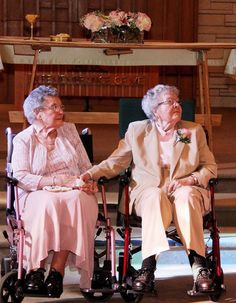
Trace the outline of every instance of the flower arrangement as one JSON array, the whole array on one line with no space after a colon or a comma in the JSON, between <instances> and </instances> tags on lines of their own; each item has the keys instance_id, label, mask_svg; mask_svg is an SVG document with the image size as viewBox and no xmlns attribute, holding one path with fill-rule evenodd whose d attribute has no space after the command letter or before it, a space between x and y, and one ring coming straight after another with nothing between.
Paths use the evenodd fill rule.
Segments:
<instances>
[{"instance_id":1,"label":"flower arrangement","mask_svg":"<svg viewBox=\"0 0 236 303\"><path fill-rule=\"evenodd\" d=\"M179 129L177 130L176 139L176 143L179 142L181 142L187 144L191 143L191 133L189 129L183 128L184 129Z\"/></svg>"},{"instance_id":2,"label":"flower arrangement","mask_svg":"<svg viewBox=\"0 0 236 303\"><path fill-rule=\"evenodd\" d=\"M142 35L143 31L149 31L151 27L151 19L144 13L139 12L137 13L129 12L127 13L123 11L118 9L119 10L112 11L107 15L106 15L99 11L94 11L87 14L82 17L80 21L81 25L92 32L92 40L95 40L95 42L133 42L129 40L135 40L134 38ZM93 37L99 34L102 41L96 41ZM117 41L114 41L114 36L116 36ZM135 42L144 42L142 41L132 41Z\"/></svg>"}]
</instances>

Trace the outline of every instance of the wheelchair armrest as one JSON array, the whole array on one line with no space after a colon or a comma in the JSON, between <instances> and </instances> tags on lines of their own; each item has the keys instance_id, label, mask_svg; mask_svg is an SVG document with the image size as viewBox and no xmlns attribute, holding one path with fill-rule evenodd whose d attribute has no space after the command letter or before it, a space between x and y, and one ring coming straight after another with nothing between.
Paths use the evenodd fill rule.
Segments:
<instances>
[{"instance_id":1,"label":"wheelchair armrest","mask_svg":"<svg viewBox=\"0 0 236 303\"><path fill-rule=\"evenodd\" d=\"M99 185L103 185L109 182L109 179L104 176L103 176L99 178L97 182Z\"/></svg>"},{"instance_id":2,"label":"wheelchair armrest","mask_svg":"<svg viewBox=\"0 0 236 303\"><path fill-rule=\"evenodd\" d=\"M99 178L97 182L99 185L103 185L110 182L111 181L120 179L119 178L119 176L116 176L112 178L108 179L107 177L103 176Z\"/></svg>"},{"instance_id":3,"label":"wheelchair armrest","mask_svg":"<svg viewBox=\"0 0 236 303\"><path fill-rule=\"evenodd\" d=\"M17 185L19 181L15 178L7 176L4 178L6 178L6 182L11 185L16 186Z\"/></svg>"},{"instance_id":4,"label":"wheelchair armrest","mask_svg":"<svg viewBox=\"0 0 236 303\"><path fill-rule=\"evenodd\" d=\"M120 185L124 186L128 185L130 181L130 177L128 175L124 174L125 175L120 175L119 178Z\"/></svg>"},{"instance_id":5,"label":"wheelchair armrest","mask_svg":"<svg viewBox=\"0 0 236 303\"><path fill-rule=\"evenodd\" d=\"M119 175L109 179L107 177L103 176L99 178L97 182L99 185L103 185L110 182L111 181L115 180L120 181L118 182L122 185L127 185L129 182L130 181L128 176L126 174L122 175L124 174L120 175Z\"/></svg>"}]
</instances>

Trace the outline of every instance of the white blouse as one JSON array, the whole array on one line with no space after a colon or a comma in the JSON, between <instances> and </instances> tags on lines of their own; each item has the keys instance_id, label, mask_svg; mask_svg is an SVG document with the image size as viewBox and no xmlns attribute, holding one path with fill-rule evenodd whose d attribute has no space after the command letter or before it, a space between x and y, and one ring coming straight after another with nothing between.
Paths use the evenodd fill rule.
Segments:
<instances>
[{"instance_id":1,"label":"white blouse","mask_svg":"<svg viewBox=\"0 0 236 303\"><path fill-rule=\"evenodd\" d=\"M167 132L163 131L156 123L156 125L158 132L158 138L160 154L160 163L161 167L170 167L171 160L173 152L173 145L176 135L176 130L172 129Z\"/></svg>"}]
</instances>

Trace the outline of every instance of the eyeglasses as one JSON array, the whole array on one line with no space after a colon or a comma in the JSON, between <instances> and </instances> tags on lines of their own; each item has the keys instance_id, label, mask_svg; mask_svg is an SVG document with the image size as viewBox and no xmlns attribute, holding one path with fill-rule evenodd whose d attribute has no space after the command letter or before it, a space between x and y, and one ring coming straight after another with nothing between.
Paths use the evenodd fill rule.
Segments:
<instances>
[{"instance_id":1,"label":"eyeglasses","mask_svg":"<svg viewBox=\"0 0 236 303\"><path fill-rule=\"evenodd\" d=\"M173 106L175 104L180 105L181 107L182 103L182 102L178 100L173 100L169 99L169 100L159 103L158 106L162 105Z\"/></svg>"},{"instance_id":2,"label":"eyeglasses","mask_svg":"<svg viewBox=\"0 0 236 303\"><path fill-rule=\"evenodd\" d=\"M61 105L53 104L49 106L43 106L42 109L48 109L53 111L56 112L64 111L65 110L65 106L63 104Z\"/></svg>"}]
</instances>

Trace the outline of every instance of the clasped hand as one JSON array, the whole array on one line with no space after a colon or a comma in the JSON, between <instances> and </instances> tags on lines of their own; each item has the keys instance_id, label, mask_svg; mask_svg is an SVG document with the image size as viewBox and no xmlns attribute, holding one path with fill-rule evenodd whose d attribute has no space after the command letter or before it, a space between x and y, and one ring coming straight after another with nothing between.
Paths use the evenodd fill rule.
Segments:
<instances>
[{"instance_id":1,"label":"clasped hand","mask_svg":"<svg viewBox=\"0 0 236 303\"><path fill-rule=\"evenodd\" d=\"M90 174L85 172L84 174L80 175L80 180L84 183L81 188L83 190L87 192L88 191L98 192L97 182L91 179L91 178Z\"/></svg>"},{"instance_id":2,"label":"clasped hand","mask_svg":"<svg viewBox=\"0 0 236 303\"><path fill-rule=\"evenodd\" d=\"M84 191L88 193L96 193L98 190L97 185L98 184L94 181L89 180L89 182L85 182L80 178L76 177L78 176L62 175L56 175L58 176L54 176L54 185L61 186L65 186L70 187L74 189L79 189Z\"/></svg>"}]
</instances>

